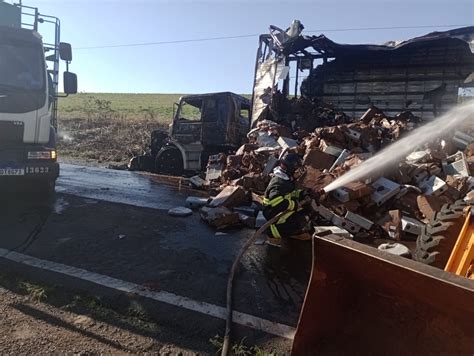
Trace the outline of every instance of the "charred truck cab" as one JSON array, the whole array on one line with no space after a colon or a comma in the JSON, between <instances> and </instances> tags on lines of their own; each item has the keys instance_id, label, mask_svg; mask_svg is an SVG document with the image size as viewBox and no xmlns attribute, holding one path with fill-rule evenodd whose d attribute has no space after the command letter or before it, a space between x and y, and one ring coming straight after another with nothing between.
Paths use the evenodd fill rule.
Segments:
<instances>
[{"instance_id":1,"label":"charred truck cab","mask_svg":"<svg viewBox=\"0 0 474 356\"><path fill-rule=\"evenodd\" d=\"M0 188L10 187L14 183L25 183L20 185L45 193L52 193L59 173L56 146L59 63L60 59L65 60L68 65L72 58L71 45L60 42L60 22L57 18L40 14L36 8L0 2ZM77 80L74 73L64 72L64 91L66 95L77 92ZM43 39L38 30L38 24L52 25L54 36L52 43L43 43Z\"/></svg>"},{"instance_id":2,"label":"charred truck cab","mask_svg":"<svg viewBox=\"0 0 474 356\"><path fill-rule=\"evenodd\" d=\"M187 171L204 171L210 155L235 150L243 143L250 126L250 103L248 99L230 92L216 93L184 96L175 104L172 124L170 125L169 134L158 130L151 133L151 157L148 156L148 169L165 174L180 175ZM135 168L132 159L131 168L148 170L144 167L138 167L138 161L135 159Z\"/></svg>"}]
</instances>

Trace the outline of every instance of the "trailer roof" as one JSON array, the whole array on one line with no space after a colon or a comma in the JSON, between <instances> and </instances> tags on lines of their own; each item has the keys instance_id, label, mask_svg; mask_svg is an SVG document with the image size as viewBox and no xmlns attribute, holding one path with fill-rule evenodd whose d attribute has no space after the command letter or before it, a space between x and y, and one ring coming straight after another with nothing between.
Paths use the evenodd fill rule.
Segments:
<instances>
[{"instance_id":1,"label":"trailer roof","mask_svg":"<svg viewBox=\"0 0 474 356\"><path fill-rule=\"evenodd\" d=\"M242 102L250 104L250 100L240 95L230 92L226 91L228 92L219 92L211 93L197 94L185 95L181 97L183 99L188 102L195 100L200 100L205 98L223 96L232 96L239 99Z\"/></svg>"},{"instance_id":2,"label":"trailer roof","mask_svg":"<svg viewBox=\"0 0 474 356\"><path fill-rule=\"evenodd\" d=\"M410 46L425 45L429 45L435 41L442 41L446 40L461 41L467 44L472 52L474 52L474 26L470 26L441 32L432 32L422 36L400 42L392 41L384 45L366 44L340 44L333 41L322 34L318 36L304 36L302 35L284 42L280 47L274 47L276 51L280 51L283 55L288 55L300 53L304 54L306 49L310 47L325 57L332 57L356 54L366 52L393 51ZM271 35L262 35L264 41L271 41Z\"/></svg>"}]
</instances>

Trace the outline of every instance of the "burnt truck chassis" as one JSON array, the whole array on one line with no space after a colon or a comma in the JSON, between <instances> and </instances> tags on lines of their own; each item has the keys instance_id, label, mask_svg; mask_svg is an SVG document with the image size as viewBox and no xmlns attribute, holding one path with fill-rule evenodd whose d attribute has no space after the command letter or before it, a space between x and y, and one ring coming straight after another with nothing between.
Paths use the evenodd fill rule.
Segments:
<instances>
[{"instance_id":1,"label":"burnt truck chassis","mask_svg":"<svg viewBox=\"0 0 474 356\"><path fill-rule=\"evenodd\" d=\"M156 130L151 133L150 153L132 158L129 165L129 170L142 170L171 175L181 175L205 170L210 155L234 151L245 141L250 125L250 103L248 99L230 92L221 92L204 94L190 95L181 97L173 114L173 121L168 132L161 130ZM183 108L186 104L193 107L197 118L186 117ZM242 117L243 111L247 113Z\"/></svg>"}]
</instances>

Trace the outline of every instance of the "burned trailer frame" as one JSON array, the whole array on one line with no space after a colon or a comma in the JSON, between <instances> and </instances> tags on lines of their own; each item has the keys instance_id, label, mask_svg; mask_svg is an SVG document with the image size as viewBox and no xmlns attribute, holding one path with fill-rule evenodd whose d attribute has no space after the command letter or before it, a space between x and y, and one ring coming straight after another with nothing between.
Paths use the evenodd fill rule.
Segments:
<instances>
[{"instance_id":1,"label":"burned trailer frame","mask_svg":"<svg viewBox=\"0 0 474 356\"><path fill-rule=\"evenodd\" d=\"M353 117L358 117L366 111L368 106L376 106L390 116L404 110L409 110L424 119L429 119L457 104L459 88L473 85L474 74L474 27L465 27L442 32L435 32L399 43L393 41L385 45L337 44L323 35L315 36L298 36L281 41L281 34L270 28L270 34L260 35L255 68L255 77L252 98L252 124L265 116L265 110L271 110L273 96L278 90L286 97L292 94L297 97L299 93L308 98L317 98L333 104L336 108ZM309 75L301 81L300 73L305 70L309 70ZM290 80L294 78L294 88L290 88ZM287 73L295 71L293 78Z\"/></svg>"}]
</instances>

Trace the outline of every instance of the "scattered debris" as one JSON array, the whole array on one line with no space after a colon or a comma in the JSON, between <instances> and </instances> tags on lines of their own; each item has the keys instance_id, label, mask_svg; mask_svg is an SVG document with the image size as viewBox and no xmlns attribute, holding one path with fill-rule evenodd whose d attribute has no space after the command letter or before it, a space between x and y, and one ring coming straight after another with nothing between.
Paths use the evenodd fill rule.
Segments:
<instances>
[{"instance_id":1,"label":"scattered debris","mask_svg":"<svg viewBox=\"0 0 474 356\"><path fill-rule=\"evenodd\" d=\"M318 236L322 237L328 235L336 235L347 238L353 238L353 235L346 230L337 226L319 226L315 227L315 235Z\"/></svg>"},{"instance_id":2,"label":"scattered debris","mask_svg":"<svg viewBox=\"0 0 474 356\"><path fill-rule=\"evenodd\" d=\"M416 219L405 216L402 216L401 222L402 224L402 231L412 234L417 236L421 234L424 226L424 224Z\"/></svg>"},{"instance_id":3,"label":"scattered debris","mask_svg":"<svg viewBox=\"0 0 474 356\"><path fill-rule=\"evenodd\" d=\"M168 213L170 216L177 217L186 217L192 215L192 210L188 208L184 207L176 207L169 210L168 209Z\"/></svg>"},{"instance_id":4,"label":"scattered debris","mask_svg":"<svg viewBox=\"0 0 474 356\"><path fill-rule=\"evenodd\" d=\"M222 229L240 224L240 219L238 213L232 211L225 207L221 206L216 208L208 207L203 207L200 212L201 218L207 223L211 226L218 229Z\"/></svg>"},{"instance_id":5,"label":"scattered debris","mask_svg":"<svg viewBox=\"0 0 474 356\"><path fill-rule=\"evenodd\" d=\"M382 177L375 181L372 185L374 191L371 196L372 200L375 204L379 206L387 202L391 198L395 196L401 189L400 185L383 177Z\"/></svg>"},{"instance_id":6,"label":"scattered debris","mask_svg":"<svg viewBox=\"0 0 474 356\"><path fill-rule=\"evenodd\" d=\"M246 200L246 195L244 189L238 186L226 186L209 204L210 207L215 208L220 206L224 206L228 208L232 208L243 204Z\"/></svg>"},{"instance_id":7,"label":"scattered debris","mask_svg":"<svg viewBox=\"0 0 474 356\"><path fill-rule=\"evenodd\" d=\"M348 211L345 216L345 218L355 224L360 226L364 229L366 230L370 230L374 224L373 222L361 216L350 211Z\"/></svg>"},{"instance_id":8,"label":"scattered debris","mask_svg":"<svg viewBox=\"0 0 474 356\"><path fill-rule=\"evenodd\" d=\"M244 215L246 214L239 213L239 218L241 223L245 226L251 228L255 228L256 222L256 218L252 216Z\"/></svg>"},{"instance_id":9,"label":"scattered debris","mask_svg":"<svg viewBox=\"0 0 474 356\"><path fill-rule=\"evenodd\" d=\"M188 196L185 202L186 207L190 209L198 209L204 206L209 203L209 198L205 198L192 196Z\"/></svg>"},{"instance_id":10,"label":"scattered debris","mask_svg":"<svg viewBox=\"0 0 474 356\"><path fill-rule=\"evenodd\" d=\"M399 243L384 243L380 245L379 245L378 249L395 255L409 257L411 254L410 249L404 245Z\"/></svg>"},{"instance_id":11,"label":"scattered debris","mask_svg":"<svg viewBox=\"0 0 474 356\"><path fill-rule=\"evenodd\" d=\"M201 178L201 177L197 175L192 177L189 180L192 185L197 188L201 188L205 186L206 182L206 180Z\"/></svg>"},{"instance_id":12,"label":"scattered debris","mask_svg":"<svg viewBox=\"0 0 474 356\"><path fill-rule=\"evenodd\" d=\"M201 216L212 226L219 228L238 225L257 228L265 223L264 217L257 207L262 205L262 197L275 166L282 155L289 151L298 153L302 158L303 166L296 185L317 192L347 172L370 158L377 152L420 125L423 121L407 111L390 118L376 107L371 107L358 119L353 119L339 112L333 107L316 100L310 101L301 97L290 101L295 111L299 105L315 115L305 115L305 130L284 120L260 120L248 135L249 143L244 144L233 154L218 154L210 157L206 184L206 188L218 193L207 206L202 209ZM373 172L363 181L356 181L334 190L318 205L312 206L317 217L314 222L318 236L330 233L361 240L386 239L398 241L415 239L443 205L465 197L474 188L474 178L470 176L474 162L474 145L470 140L474 133L474 129L469 129L465 132L447 133L444 138L418 148L389 172ZM277 91L274 100L283 100ZM462 147L458 142L461 137L464 141ZM273 118L278 113L273 110Z\"/></svg>"}]
</instances>

